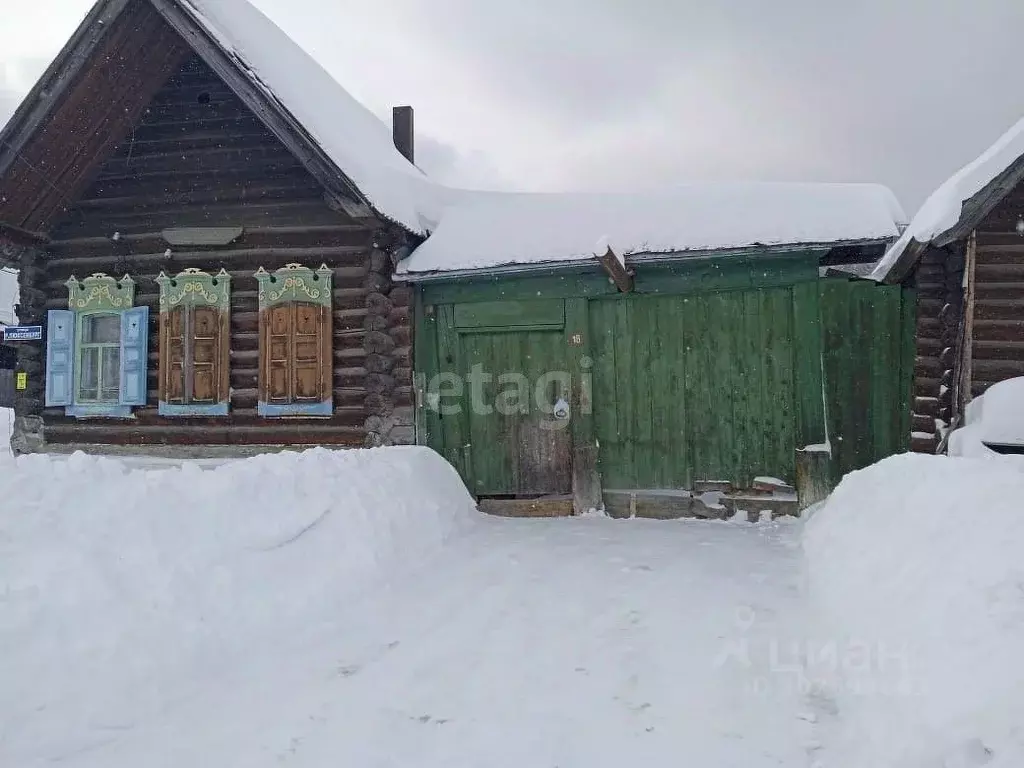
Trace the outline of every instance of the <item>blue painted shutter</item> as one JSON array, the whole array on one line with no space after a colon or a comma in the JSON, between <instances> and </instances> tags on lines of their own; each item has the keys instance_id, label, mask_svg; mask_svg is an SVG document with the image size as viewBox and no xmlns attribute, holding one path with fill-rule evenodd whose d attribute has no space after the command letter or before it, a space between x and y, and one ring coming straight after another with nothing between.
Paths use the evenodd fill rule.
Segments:
<instances>
[{"instance_id":1,"label":"blue painted shutter","mask_svg":"<svg viewBox=\"0 0 1024 768\"><path fill-rule=\"evenodd\" d=\"M129 406L146 405L148 384L147 379L147 367L149 324L149 307L138 307L123 311L121 315L121 351L120 391L119 404Z\"/></svg>"},{"instance_id":2,"label":"blue painted shutter","mask_svg":"<svg viewBox=\"0 0 1024 768\"><path fill-rule=\"evenodd\" d=\"M45 406L68 406L73 404L75 313L67 310L50 310L48 314L47 329Z\"/></svg>"}]
</instances>

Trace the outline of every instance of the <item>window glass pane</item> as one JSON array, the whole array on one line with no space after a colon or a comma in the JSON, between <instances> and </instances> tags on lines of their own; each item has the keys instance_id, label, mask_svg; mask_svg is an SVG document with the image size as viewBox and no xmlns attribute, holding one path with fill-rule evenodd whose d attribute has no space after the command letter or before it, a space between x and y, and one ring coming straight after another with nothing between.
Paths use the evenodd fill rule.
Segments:
<instances>
[{"instance_id":1,"label":"window glass pane","mask_svg":"<svg viewBox=\"0 0 1024 768\"><path fill-rule=\"evenodd\" d=\"M119 315L92 315L85 318L82 337L83 343L120 343L120 333L121 319Z\"/></svg>"},{"instance_id":2,"label":"window glass pane","mask_svg":"<svg viewBox=\"0 0 1024 768\"><path fill-rule=\"evenodd\" d=\"M80 385L80 400L97 400L99 396L99 348L84 348L81 354L81 363L82 367Z\"/></svg>"},{"instance_id":3,"label":"window glass pane","mask_svg":"<svg viewBox=\"0 0 1024 768\"><path fill-rule=\"evenodd\" d=\"M120 373L120 351L118 347L103 348L102 355L101 388L101 399L105 401L117 401L119 397Z\"/></svg>"}]
</instances>

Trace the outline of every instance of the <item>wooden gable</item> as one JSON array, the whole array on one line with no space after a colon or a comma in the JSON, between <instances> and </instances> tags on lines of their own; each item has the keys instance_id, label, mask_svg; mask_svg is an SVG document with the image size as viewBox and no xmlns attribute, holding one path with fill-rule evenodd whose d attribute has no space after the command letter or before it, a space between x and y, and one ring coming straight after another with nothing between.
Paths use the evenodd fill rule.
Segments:
<instances>
[{"instance_id":1,"label":"wooden gable","mask_svg":"<svg viewBox=\"0 0 1024 768\"><path fill-rule=\"evenodd\" d=\"M47 231L52 221L62 213L100 165L136 123L152 97L189 54L189 47L146 0L131 0L109 25L101 25L95 34L98 42L88 55L89 65L79 69L49 112L29 115L27 130L12 139L0 167L0 222L29 231Z\"/></svg>"}]
</instances>

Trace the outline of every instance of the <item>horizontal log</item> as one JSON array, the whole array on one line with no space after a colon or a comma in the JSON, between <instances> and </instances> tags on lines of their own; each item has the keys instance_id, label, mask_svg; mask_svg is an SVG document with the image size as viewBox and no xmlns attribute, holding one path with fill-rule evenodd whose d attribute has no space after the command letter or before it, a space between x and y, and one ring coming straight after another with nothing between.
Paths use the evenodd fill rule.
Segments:
<instances>
[{"instance_id":1,"label":"horizontal log","mask_svg":"<svg viewBox=\"0 0 1024 768\"><path fill-rule=\"evenodd\" d=\"M981 380L990 381L999 381L1024 375L1024 360L1007 360L973 359L972 364L972 377Z\"/></svg>"},{"instance_id":2,"label":"horizontal log","mask_svg":"<svg viewBox=\"0 0 1024 768\"><path fill-rule=\"evenodd\" d=\"M1013 282L1024 282L1024 263L998 264L984 264L978 263L975 269L976 280L978 283Z\"/></svg>"},{"instance_id":3,"label":"horizontal log","mask_svg":"<svg viewBox=\"0 0 1024 768\"><path fill-rule=\"evenodd\" d=\"M248 201L264 203L280 200L287 201L303 198L317 199L322 193L322 188L314 179L296 174L275 177L264 177L257 181L244 181L231 183L222 177L213 185L197 188L186 188L183 183L179 192L167 185L154 195L152 187L139 189L135 194L130 194L129 190L119 189L115 193L89 197L77 201L75 206L78 211L101 212L105 215L115 217L126 211L136 213L148 210L158 211L168 206L191 205L216 205L226 198L233 197L244 198Z\"/></svg>"},{"instance_id":4,"label":"horizontal log","mask_svg":"<svg viewBox=\"0 0 1024 768\"><path fill-rule=\"evenodd\" d=\"M392 400L396 408L407 408L412 406L414 402L413 395L413 391L411 386L404 386L402 387L396 387L392 394Z\"/></svg>"},{"instance_id":5,"label":"horizontal log","mask_svg":"<svg viewBox=\"0 0 1024 768\"><path fill-rule=\"evenodd\" d=\"M973 332L975 340L1006 341L1018 341L1024 338L1024 318L1016 320L975 319L973 327Z\"/></svg>"},{"instance_id":6,"label":"horizontal log","mask_svg":"<svg viewBox=\"0 0 1024 768\"><path fill-rule=\"evenodd\" d=\"M915 396L913 403L913 413L927 416L931 419L937 417L939 405L936 397L920 396Z\"/></svg>"},{"instance_id":7,"label":"horizontal log","mask_svg":"<svg viewBox=\"0 0 1024 768\"><path fill-rule=\"evenodd\" d=\"M981 300L992 299L1015 300L1019 302L1024 302L1024 282L997 282L995 283L983 282L976 283L975 291L976 299Z\"/></svg>"},{"instance_id":8,"label":"horizontal log","mask_svg":"<svg viewBox=\"0 0 1024 768\"><path fill-rule=\"evenodd\" d=\"M978 244L976 252L976 260L977 264L1018 263L1024 264L1024 239L1018 236L1016 241L1011 240L995 243L987 240Z\"/></svg>"},{"instance_id":9,"label":"horizontal log","mask_svg":"<svg viewBox=\"0 0 1024 768\"><path fill-rule=\"evenodd\" d=\"M171 249L171 256L167 255L168 246L163 242L151 251L116 254L108 253L79 255L72 250L62 257L47 259L47 268L56 281L76 272L80 275L102 270L112 263L152 267L153 274L161 270L173 274L187 267L213 268L243 262L262 266L269 271L282 267L289 263L307 263L313 267L325 262L336 266L335 275L340 278L349 277L364 279L368 272L368 249L361 245L341 245L330 247L290 247L239 248L237 242L232 249L201 250L191 247L187 250Z\"/></svg>"},{"instance_id":10,"label":"horizontal log","mask_svg":"<svg viewBox=\"0 0 1024 768\"><path fill-rule=\"evenodd\" d=\"M926 437L922 435L912 435L910 443L910 451L917 453L934 454L938 446L938 439L933 435Z\"/></svg>"},{"instance_id":11,"label":"horizontal log","mask_svg":"<svg viewBox=\"0 0 1024 768\"><path fill-rule=\"evenodd\" d=\"M364 224L339 223L331 225L305 226L275 226L246 228L241 237L233 243L233 247L251 249L271 248L298 249L306 248L313 249L353 246L369 247L372 230ZM109 236L73 238L64 240L54 240L47 245L47 253L58 259L64 254L89 256L94 255L106 257L128 255L135 252L147 253L164 251L167 245L162 236L162 230L135 234L125 234L115 242Z\"/></svg>"},{"instance_id":12,"label":"horizontal log","mask_svg":"<svg viewBox=\"0 0 1024 768\"><path fill-rule=\"evenodd\" d=\"M1024 340L1010 340L996 341L975 339L973 346L973 356L975 360L1013 360L1024 361Z\"/></svg>"},{"instance_id":13,"label":"horizontal log","mask_svg":"<svg viewBox=\"0 0 1024 768\"><path fill-rule=\"evenodd\" d=\"M975 320L1019 320L1024 319L1024 301L1008 299L977 299L975 303Z\"/></svg>"},{"instance_id":14,"label":"horizontal log","mask_svg":"<svg viewBox=\"0 0 1024 768\"><path fill-rule=\"evenodd\" d=\"M399 325L391 328L389 334L397 347L401 347L410 346L412 339L412 328L408 325Z\"/></svg>"},{"instance_id":15,"label":"horizontal log","mask_svg":"<svg viewBox=\"0 0 1024 768\"><path fill-rule=\"evenodd\" d=\"M912 431L926 433L933 432L935 428L934 418L928 415L915 413L912 417Z\"/></svg>"},{"instance_id":16,"label":"horizontal log","mask_svg":"<svg viewBox=\"0 0 1024 768\"><path fill-rule=\"evenodd\" d=\"M311 200L277 201L272 204L262 203L248 204L244 202L220 205L214 208L206 206L175 206L153 211L144 211L121 214L113 222L110 218L83 211L74 211L60 230L54 233L55 238L111 236L117 231L122 236L149 232L174 227L227 225L248 227L281 226L302 220L312 225L328 225L341 223L345 215L330 210L320 198Z\"/></svg>"},{"instance_id":17,"label":"horizontal log","mask_svg":"<svg viewBox=\"0 0 1024 768\"><path fill-rule=\"evenodd\" d=\"M946 368L938 358L932 357L919 356L915 357L914 375L929 378L934 378L941 377Z\"/></svg>"},{"instance_id":18,"label":"horizontal log","mask_svg":"<svg viewBox=\"0 0 1024 768\"><path fill-rule=\"evenodd\" d=\"M939 397L941 383L939 377L931 377L915 376L914 381L914 387L915 395L919 396Z\"/></svg>"},{"instance_id":19,"label":"horizontal log","mask_svg":"<svg viewBox=\"0 0 1024 768\"><path fill-rule=\"evenodd\" d=\"M133 429L128 425L82 423L45 425L44 434L47 442L57 444L154 445L287 445L302 446L328 445L361 446L365 436L364 427L335 425L327 421L315 423L304 420L281 419L278 423L264 425L213 427L206 425L182 426L151 426Z\"/></svg>"}]
</instances>

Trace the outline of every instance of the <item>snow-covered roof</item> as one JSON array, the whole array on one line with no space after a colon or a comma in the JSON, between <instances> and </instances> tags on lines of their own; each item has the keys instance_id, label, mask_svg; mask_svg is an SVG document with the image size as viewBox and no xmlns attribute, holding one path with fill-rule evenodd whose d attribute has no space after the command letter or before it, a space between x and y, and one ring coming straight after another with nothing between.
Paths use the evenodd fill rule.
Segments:
<instances>
[{"instance_id":1,"label":"snow-covered roof","mask_svg":"<svg viewBox=\"0 0 1024 768\"><path fill-rule=\"evenodd\" d=\"M896 239L906 216L893 194L883 186L868 184L760 183L707 183L684 185L634 194L616 193L517 194L513 193L453 193L433 235L398 266L398 273L410 276L521 265L562 264L590 260L610 247L620 256L738 249L756 246L812 245Z\"/></svg>"},{"instance_id":2,"label":"snow-covered roof","mask_svg":"<svg viewBox=\"0 0 1024 768\"><path fill-rule=\"evenodd\" d=\"M425 175L395 148L391 131L385 124L350 94L313 58L247 0L173 0L203 28L226 53L239 61L252 83L282 105L303 127L343 174L352 181L377 212L416 233L423 234L435 225L437 217L434 188Z\"/></svg>"},{"instance_id":3,"label":"snow-covered roof","mask_svg":"<svg viewBox=\"0 0 1024 768\"><path fill-rule=\"evenodd\" d=\"M1024 156L1024 118L1002 136L978 158L960 170L938 188L926 201L901 237L888 251L871 274L872 279L883 281L889 277L891 271L912 243L927 244L947 233L960 223L965 203L988 186Z\"/></svg>"}]
</instances>

